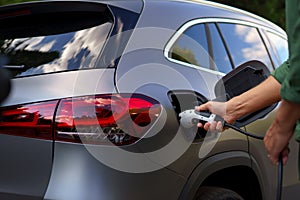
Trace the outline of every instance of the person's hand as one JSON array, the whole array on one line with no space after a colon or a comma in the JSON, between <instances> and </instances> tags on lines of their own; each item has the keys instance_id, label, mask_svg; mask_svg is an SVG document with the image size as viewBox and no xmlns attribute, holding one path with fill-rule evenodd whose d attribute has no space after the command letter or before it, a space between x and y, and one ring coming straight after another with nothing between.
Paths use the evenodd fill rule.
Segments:
<instances>
[{"instance_id":1,"label":"person's hand","mask_svg":"<svg viewBox=\"0 0 300 200\"><path fill-rule=\"evenodd\" d=\"M291 137L293 134L293 128L288 131L280 125L277 120L275 120L270 127L267 132L264 138L264 142L266 149L268 153L268 156L273 165L278 163L280 154L282 154L283 164L286 164L288 160L289 149L288 147L289 141Z\"/></svg>"},{"instance_id":2,"label":"person's hand","mask_svg":"<svg viewBox=\"0 0 300 200\"><path fill-rule=\"evenodd\" d=\"M235 113L235 109L232 105L231 102L216 102L210 101L206 103L195 107L195 110L200 111L208 111L217 115L221 117L228 123L232 124L236 121L237 117L238 116L233 113ZM204 124L200 123L198 123L198 127L200 128L204 128L205 130L216 131L221 132L223 129L222 122L219 122L215 121L211 123L208 122Z\"/></svg>"},{"instance_id":3,"label":"person's hand","mask_svg":"<svg viewBox=\"0 0 300 200\"><path fill-rule=\"evenodd\" d=\"M212 113L216 114L222 117L224 116L225 110L225 103L218 102L214 102L210 101L206 103L195 107L195 110L200 111L208 111ZM203 128L208 131L208 130L213 131L222 131L223 127L221 122L219 122L213 121L212 123L206 122L208 123L203 124L199 122L198 125L199 128Z\"/></svg>"},{"instance_id":4,"label":"person's hand","mask_svg":"<svg viewBox=\"0 0 300 200\"><path fill-rule=\"evenodd\" d=\"M288 146L289 141L293 134L296 122L299 118L300 104L290 102L283 100L277 112L276 117L274 121L269 128L265 136L264 141L265 146L268 153L268 157L273 164L277 164L279 159L280 154L282 154L283 164L287 163L289 151Z\"/></svg>"}]
</instances>

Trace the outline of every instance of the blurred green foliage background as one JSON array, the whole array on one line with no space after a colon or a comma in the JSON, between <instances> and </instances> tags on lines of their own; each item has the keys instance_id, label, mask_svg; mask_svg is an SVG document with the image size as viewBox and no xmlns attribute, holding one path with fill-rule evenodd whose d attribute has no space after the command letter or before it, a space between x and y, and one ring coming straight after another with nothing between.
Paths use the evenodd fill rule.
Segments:
<instances>
[{"instance_id":1,"label":"blurred green foliage background","mask_svg":"<svg viewBox=\"0 0 300 200\"><path fill-rule=\"evenodd\" d=\"M285 29L285 0L250 0L213 0L213 1L236 7L253 13L265 18L273 22L281 27Z\"/></svg>"},{"instance_id":2,"label":"blurred green foliage background","mask_svg":"<svg viewBox=\"0 0 300 200\"><path fill-rule=\"evenodd\" d=\"M0 5L5 5L15 3L17 3L29 1L31 0L0 0Z\"/></svg>"},{"instance_id":3,"label":"blurred green foliage background","mask_svg":"<svg viewBox=\"0 0 300 200\"><path fill-rule=\"evenodd\" d=\"M211 0L213 1L236 7L253 13L268 19L283 28L285 28L285 0L267 0L269 1L263 0ZM24 2L29 1L33 1L31 0L0 0L0 5L4 5L14 3Z\"/></svg>"}]
</instances>

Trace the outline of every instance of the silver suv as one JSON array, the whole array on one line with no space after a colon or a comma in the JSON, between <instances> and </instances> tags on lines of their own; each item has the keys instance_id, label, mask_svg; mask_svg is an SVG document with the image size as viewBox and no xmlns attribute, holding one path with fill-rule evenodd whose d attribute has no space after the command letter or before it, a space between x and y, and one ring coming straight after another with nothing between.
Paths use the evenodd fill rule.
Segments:
<instances>
[{"instance_id":1,"label":"silver suv","mask_svg":"<svg viewBox=\"0 0 300 200\"><path fill-rule=\"evenodd\" d=\"M215 93L215 86L222 77L244 63L253 60L264 64L271 72L288 57L286 33L277 26L262 18L237 9L206 1L137 0L111 1L98 0L54 1L45 0L0 7L0 54L5 57L4 67L10 70L12 87L10 95L1 105L0 116L0 156L1 160L0 181L0 199L15 200L21 199L74 200L85 200L154 199L165 200L210 199L219 199L275 200L277 185L277 168L269 162L262 142L247 137L229 129L222 133L210 134L196 128L186 129L180 125L179 113L212 99L219 98ZM283 199L300 199L297 171L297 156L296 145L291 143L291 159L284 170ZM274 117L275 106L239 120L239 126L251 132L263 135ZM243 89L250 78L233 82L232 88Z\"/></svg>"}]
</instances>

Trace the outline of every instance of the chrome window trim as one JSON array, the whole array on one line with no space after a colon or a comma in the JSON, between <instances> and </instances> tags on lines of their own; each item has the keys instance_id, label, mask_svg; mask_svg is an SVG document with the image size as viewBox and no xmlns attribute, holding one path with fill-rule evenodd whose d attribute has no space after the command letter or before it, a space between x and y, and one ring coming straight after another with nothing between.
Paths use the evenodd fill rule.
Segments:
<instances>
[{"instance_id":1,"label":"chrome window trim","mask_svg":"<svg viewBox=\"0 0 300 200\"><path fill-rule=\"evenodd\" d=\"M189 28L194 25L204 23L227 23L244 25L271 32L280 36L284 38L285 39L287 39L287 35L285 33L284 35L279 32L267 27L251 22L240 20L235 19L217 18L199 18L201 19L197 19L190 21L189 21L179 28L179 30L175 32L175 33L168 42L166 46L165 45L164 55L169 61L178 64L207 72L208 72L219 75L225 75L225 73L209 69L180 61L169 57L169 54L170 50L180 36Z\"/></svg>"}]
</instances>

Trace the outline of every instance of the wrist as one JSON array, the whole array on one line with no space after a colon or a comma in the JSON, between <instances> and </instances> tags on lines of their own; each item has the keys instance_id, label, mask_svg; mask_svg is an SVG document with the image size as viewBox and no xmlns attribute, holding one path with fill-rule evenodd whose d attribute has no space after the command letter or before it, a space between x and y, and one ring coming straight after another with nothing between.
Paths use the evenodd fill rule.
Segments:
<instances>
[{"instance_id":1,"label":"wrist","mask_svg":"<svg viewBox=\"0 0 300 200\"><path fill-rule=\"evenodd\" d=\"M231 124L234 124L236 120L240 118L242 116L240 108L240 102L235 98L233 98L231 99L225 103L225 121Z\"/></svg>"},{"instance_id":2,"label":"wrist","mask_svg":"<svg viewBox=\"0 0 300 200\"><path fill-rule=\"evenodd\" d=\"M239 97L235 97L226 102L226 114L230 116L234 119L234 121L238 119L246 114L245 107L241 100L240 101Z\"/></svg>"}]
</instances>

